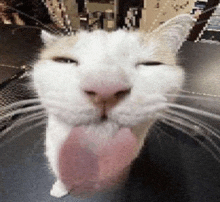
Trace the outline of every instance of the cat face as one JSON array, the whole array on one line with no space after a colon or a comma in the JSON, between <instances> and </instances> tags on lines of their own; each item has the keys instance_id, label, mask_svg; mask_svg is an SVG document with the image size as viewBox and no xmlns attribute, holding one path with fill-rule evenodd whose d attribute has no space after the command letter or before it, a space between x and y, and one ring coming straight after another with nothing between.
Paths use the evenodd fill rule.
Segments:
<instances>
[{"instance_id":1,"label":"cat face","mask_svg":"<svg viewBox=\"0 0 220 202\"><path fill-rule=\"evenodd\" d=\"M44 32L43 31L42 37L45 43L45 47L40 56L40 58L34 66L33 77L35 88L48 112L53 114L72 126L94 124L104 121L111 122L123 127L131 127L156 117L158 113L166 109L166 94L178 91L182 86L184 79L184 73L182 69L176 65L176 54L181 45L186 38L192 25L193 21L189 15L182 15L168 21L156 30L151 33L130 32L119 30L114 32L98 31L88 32L82 31L73 36L56 37Z\"/></svg>"}]
</instances>

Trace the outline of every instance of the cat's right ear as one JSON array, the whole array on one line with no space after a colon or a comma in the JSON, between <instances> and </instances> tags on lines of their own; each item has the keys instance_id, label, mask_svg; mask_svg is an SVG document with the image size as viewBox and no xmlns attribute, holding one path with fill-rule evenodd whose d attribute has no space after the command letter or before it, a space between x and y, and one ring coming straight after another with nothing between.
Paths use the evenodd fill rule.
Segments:
<instances>
[{"instance_id":1,"label":"cat's right ear","mask_svg":"<svg viewBox=\"0 0 220 202\"><path fill-rule=\"evenodd\" d=\"M187 38L190 32L190 31L196 22L196 20L192 15L188 14L181 14L169 20L163 24L161 25L150 34L151 38L157 42L153 45L160 47L157 49L161 49L161 47L164 47L164 49L169 48L166 50L170 50L172 53L176 54L182 45L182 44Z\"/></svg>"},{"instance_id":2,"label":"cat's right ear","mask_svg":"<svg viewBox=\"0 0 220 202\"><path fill-rule=\"evenodd\" d=\"M56 41L59 37L59 36L52 34L44 30L42 30L41 35L42 42L46 45L50 44Z\"/></svg>"}]
</instances>

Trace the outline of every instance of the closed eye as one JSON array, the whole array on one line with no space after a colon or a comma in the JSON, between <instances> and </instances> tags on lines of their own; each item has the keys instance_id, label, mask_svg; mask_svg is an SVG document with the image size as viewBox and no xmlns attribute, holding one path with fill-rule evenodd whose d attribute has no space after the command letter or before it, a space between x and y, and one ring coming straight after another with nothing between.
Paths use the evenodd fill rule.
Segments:
<instances>
[{"instance_id":1,"label":"closed eye","mask_svg":"<svg viewBox=\"0 0 220 202\"><path fill-rule=\"evenodd\" d=\"M146 62L142 62L137 64L136 66L142 65L147 66L154 66L163 65L164 63L156 61L148 61Z\"/></svg>"},{"instance_id":2,"label":"closed eye","mask_svg":"<svg viewBox=\"0 0 220 202\"><path fill-rule=\"evenodd\" d=\"M52 60L59 63L66 63L70 64L71 63L76 63L74 64L78 65L78 61L74 59L70 58L62 57L53 57Z\"/></svg>"}]
</instances>

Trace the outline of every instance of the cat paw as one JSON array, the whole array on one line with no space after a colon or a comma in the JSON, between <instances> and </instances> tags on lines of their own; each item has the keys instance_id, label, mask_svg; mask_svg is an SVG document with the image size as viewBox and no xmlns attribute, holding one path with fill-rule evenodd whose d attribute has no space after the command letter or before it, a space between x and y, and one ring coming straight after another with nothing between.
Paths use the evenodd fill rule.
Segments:
<instances>
[{"instance_id":1,"label":"cat paw","mask_svg":"<svg viewBox=\"0 0 220 202\"><path fill-rule=\"evenodd\" d=\"M58 180L58 181L55 182L51 190L50 191L50 195L57 198L60 198L68 194L68 192L62 182Z\"/></svg>"}]
</instances>

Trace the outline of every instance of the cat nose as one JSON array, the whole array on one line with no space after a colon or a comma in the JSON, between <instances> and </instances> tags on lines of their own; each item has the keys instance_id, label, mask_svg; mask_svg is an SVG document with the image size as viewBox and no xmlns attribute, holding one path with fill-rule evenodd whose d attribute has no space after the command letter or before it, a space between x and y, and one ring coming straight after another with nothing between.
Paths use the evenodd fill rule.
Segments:
<instances>
[{"instance_id":1,"label":"cat nose","mask_svg":"<svg viewBox=\"0 0 220 202\"><path fill-rule=\"evenodd\" d=\"M130 94L131 90L131 88L122 86L119 85L119 86L110 87L110 88L104 86L99 88L98 87L94 88L92 88L84 89L84 92L94 104L102 104L103 102L108 104L109 103L112 105L114 105L118 103L119 101L123 99Z\"/></svg>"}]
</instances>

